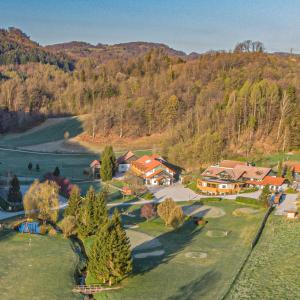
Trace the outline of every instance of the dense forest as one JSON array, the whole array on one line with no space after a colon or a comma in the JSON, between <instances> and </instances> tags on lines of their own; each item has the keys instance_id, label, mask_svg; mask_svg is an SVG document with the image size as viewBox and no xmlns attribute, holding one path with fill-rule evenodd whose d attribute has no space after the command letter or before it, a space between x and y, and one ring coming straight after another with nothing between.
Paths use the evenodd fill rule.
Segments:
<instances>
[{"instance_id":1,"label":"dense forest","mask_svg":"<svg viewBox=\"0 0 300 300\"><path fill-rule=\"evenodd\" d=\"M248 155L255 152L286 151L300 146L300 100L299 96L300 76L300 57L293 55L280 55L264 53L261 42L240 43L233 52L212 52L191 57L182 53L171 52L162 47L153 47L137 55L126 55L126 60L113 54L110 59L95 55L89 55L89 51L84 51L69 61L74 60L74 71L49 61L20 60L16 63L7 62L0 67L0 106L8 111L22 111L32 114L52 115L89 113L92 117L87 119L85 126L86 132L93 137L97 135L108 137L114 135L121 137L151 136L153 134L162 134L162 152L172 161L185 166L192 166L196 163L215 162L221 157L232 154ZM68 60L68 54L62 51L62 47L45 48L35 46L55 57L64 57ZM70 52L72 44L64 47ZM76 51L82 46L75 43ZM9 57L9 50L3 54ZM29 40L24 34L22 39ZM0 59L3 53L0 49Z\"/></svg>"}]
</instances>

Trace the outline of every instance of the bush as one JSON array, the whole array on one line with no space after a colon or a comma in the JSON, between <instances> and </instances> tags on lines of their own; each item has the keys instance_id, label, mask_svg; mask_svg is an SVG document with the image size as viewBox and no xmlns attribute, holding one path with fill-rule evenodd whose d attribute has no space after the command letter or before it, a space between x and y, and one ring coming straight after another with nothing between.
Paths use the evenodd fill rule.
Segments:
<instances>
[{"instance_id":1,"label":"bush","mask_svg":"<svg viewBox=\"0 0 300 300\"><path fill-rule=\"evenodd\" d=\"M297 191L291 187L288 187L285 191L285 193L289 194L293 194L298 192Z\"/></svg>"},{"instance_id":2,"label":"bush","mask_svg":"<svg viewBox=\"0 0 300 300\"><path fill-rule=\"evenodd\" d=\"M265 204L261 202L256 199L248 197L244 197L238 196L235 201L238 203L249 205L258 206L262 206Z\"/></svg>"},{"instance_id":3,"label":"bush","mask_svg":"<svg viewBox=\"0 0 300 300\"><path fill-rule=\"evenodd\" d=\"M172 211L169 218L168 223L175 229L177 228L183 223L184 219L184 214L182 208L182 207L177 205Z\"/></svg>"},{"instance_id":4,"label":"bush","mask_svg":"<svg viewBox=\"0 0 300 300\"><path fill-rule=\"evenodd\" d=\"M258 188L256 187L251 187L249 188L243 188L239 193L241 194L246 193L250 193L258 191Z\"/></svg>"},{"instance_id":5,"label":"bush","mask_svg":"<svg viewBox=\"0 0 300 300\"><path fill-rule=\"evenodd\" d=\"M190 175L185 175L182 179L182 184L184 185L188 185L193 179L194 178Z\"/></svg>"},{"instance_id":6,"label":"bush","mask_svg":"<svg viewBox=\"0 0 300 300\"><path fill-rule=\"evenodd\" d=\"M70 236L75 234L76 232L76 220L74 216L66 216L62 221L60 225L60 227L63 232L64 237L70 237Z\"/></svg>"},{"instance_id":7,"label":"bush","mask_svg":"<svg viewBox=\"0 0 300 300\"><path fill-rule=\"evenodd\" d=\"M57 230L56 229L52 227L49 231L48 234L51 236L56 236L57 234Z\"/></svg>"},{"instance_id":8,"label":"bush","mask_svg":"<svg viewBox=\"0 0 300 300\"><path fill-rule=\"evenodd\" d=\"M148 192L144 194L143 197L145 200L151 200L155 197L154 196L151 192Z\"/></svg>"},{"instance_id":9,"label":"bush","mask_svg":"<svg viewBox=\"0 0 300 300\"><path fill-rule=\"evenodd\" d=\"M149 203L148 203L144 205L143 205L141 209L141 217L143 217L147 219L147 221L152 218L156 216L156 212L153 204Z\"/></svg>"},{"instance_id":10,"label":"bush","mask_svg":"<svg viewBox=\"0 0 300 300\"><path fill-rule=\"evenodd\" d=\"M40 234L43 235L47 234L48 230L49 229L47 225L44 224L40 226Z\"/></svg>"}]
</instances>

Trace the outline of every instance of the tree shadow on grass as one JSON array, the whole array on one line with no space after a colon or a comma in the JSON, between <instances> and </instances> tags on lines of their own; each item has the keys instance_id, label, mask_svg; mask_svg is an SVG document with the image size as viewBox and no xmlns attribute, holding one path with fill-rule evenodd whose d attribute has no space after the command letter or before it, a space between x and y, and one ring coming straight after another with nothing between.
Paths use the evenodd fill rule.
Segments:
<instances>
[{"instance_id":1,"label":"tree shadow on grass","mask_svg":"<svg viewBox=\"0 0 300 300\"><path fill-rule=\"evenodd\" d=\"M160 250L164 250L164 254L160 256L152 256L140 259L133 259L133 274L135 275L139 274L140 275L150 271L162 264L168 263L175 256L180 252L184 250L203 229L203 227L198 227L193 221L189 221L184 223L181 227L176 230L169 231L155 238L157 238L161 244ZM139 245L139 249L144 249L143 252L150 252L158 249L154 249L151 246L151 241L147 241ZM133 250L133 255L137 253L137 251ZM147 251L147 247L149 250Z\"/></svg>"},{"instance_id":2,"label":"tree shadow on grass","mask_svg":"<svg viewBox=\"0 0 300 300\"><path fill-rule=\"evenodd\" d=\"M197 300L201 298L201 297L205 297L212 287L211 283L213 283L217 281L221 278L221 274L219 272L212 270L210 270L198 279L194 280L191 282L185 285L181 286L178 290L176 294L166 299L169 300Z\"/></svg>"}]
</instances>

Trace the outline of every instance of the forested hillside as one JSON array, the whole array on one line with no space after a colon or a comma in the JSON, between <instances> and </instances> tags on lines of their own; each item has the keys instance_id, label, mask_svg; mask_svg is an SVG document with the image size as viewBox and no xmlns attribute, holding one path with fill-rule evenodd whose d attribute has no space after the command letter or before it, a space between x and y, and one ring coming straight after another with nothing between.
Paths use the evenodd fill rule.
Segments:
<instances>
[{"instance_id":1,"label":"forested hillside","mask_svg":"<svg viewBox=\"0 0 300 300\"><path fill-rule=\"evenodd\" d=\"M91 136L142 136L160 133L162 137L162 151L172 161L185 166L194 166L199 163L216 161L221 157L235 153L246 155L256 152L267 152L292 149L300 146L300 100L299 96L300 76L300 59L296 56L273 55L242 48L233 53L207 53L193 59L187 59L175 53L171 54L160 48L153 48L146 53L124 59L120 58L113 58L104 62L92 56L77 57L74 71L67 71L53 65L31 62L1 67L0 88L0 104L10 111L26 111L30 114L36 113L51 114L92 114L85 125L87 133ZM57 55L53 47L51 55Z\"/></svg>"},{"instance_id":2,"label":"forested hillside","mask_svg":"<svg viewBox=\"0 0 300 300\"><path fill-rule=\"evenodd\" d=\"M68 58L64 55L55 55L46 50L41 47L36 43L30 40L28 36L19 29L12 27L7 30L3 29L0 29L0 65L18 64L22 64L30 62L35 62L46 63L58 66L60 68L67 70L73 70L74 64L72 60Z\"/></svg>"}]
</instances>

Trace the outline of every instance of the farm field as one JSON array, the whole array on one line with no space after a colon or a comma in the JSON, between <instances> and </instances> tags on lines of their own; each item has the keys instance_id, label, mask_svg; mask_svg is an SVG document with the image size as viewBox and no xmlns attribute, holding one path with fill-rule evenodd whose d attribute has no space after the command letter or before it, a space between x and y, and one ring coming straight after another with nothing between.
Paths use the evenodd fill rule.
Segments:
<instances>
[{"instance_id":1,"label":"farm field","mask_svg":"<svg viewBox=\"0 0 300 300\"><path fill-rule=\"evenodd\" d=\"M130 231L131 242L138 240L137 246L133 250L133 254L142 258L134 257L134 274L122 282L123 289L98 294L94 297L99 300L106 299L114 300L121 299L170 299L218 299L224 295L233 279L243 259L248 252L251 241L263 216L263 210L259 210L257 214L236 217L231 214L237 208L244 207L230 201L225 200L221 202L208 203L208 208L213 207L226 213L214 218L207 218L208 223L205 227L197 226L191 221L185 223L180 229L173 231L166 227L159 218L147 222L139 217L141 207L133 206L128 208L129 215L123 215L123 222L127 225L137 224ZM97 282L88 275L87 282L92 283ZM88 248L91 244L91 239L86 242ZM141 239L142 235L148 236L145 240ZM153 255L147 257L147 253Z\"/></svg>"},{"instance_id":2,"label":"farm field","mask_svg":"<svg viewBox=\"0 0 300 300\"><path fill-rule=\"evenodd\" d=\"M300 282L299 260L300 238L299 240L300 225L300 221L290 221L278 216L271 215L267 223L266 227L258 244L251 255L244 269L229 295L228 299L299 299L300 291L299 280Z\"/></svg>"},{"instance_id":3,"label":"farm field","mask_svg":"<svg viewBox=\"0 0 300 300\"><path fill-rule=\"evenodd\" d=\"M78 300L84 298L79 295L73 293L71 288L75 285L74 276L75 268L77 267L78 257L74 252L69 241L60 237L52 237L36 235L18 234L12 230L8 232L0 232L1 251L0 252L0 281L1 285L0 292L0 298L8 300L20 299L25 300L36 300L40 299L47 300L71 299ZM29 246L29 238L32 240Z\"/></svg>"}]
</instances>

